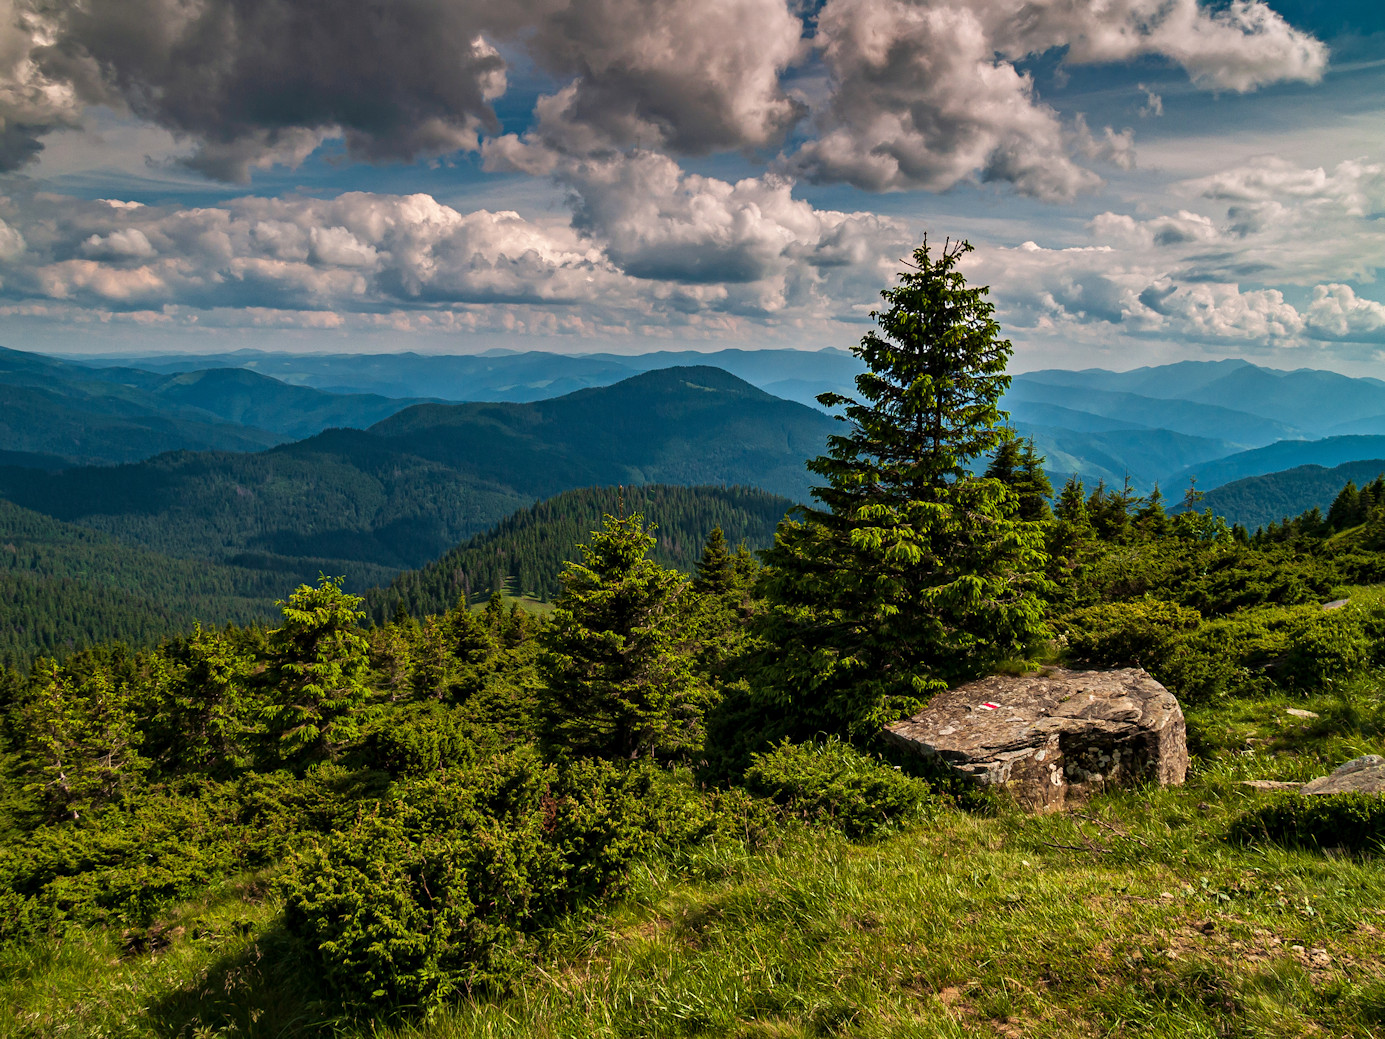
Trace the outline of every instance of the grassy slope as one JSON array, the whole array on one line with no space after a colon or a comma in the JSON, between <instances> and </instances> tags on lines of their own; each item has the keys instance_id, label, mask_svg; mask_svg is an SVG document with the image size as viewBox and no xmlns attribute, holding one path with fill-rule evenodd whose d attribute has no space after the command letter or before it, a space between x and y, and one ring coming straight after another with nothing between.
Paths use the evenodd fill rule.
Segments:
<instances>
[{"instance_id":1,"label":"grassy slope","mask_svg":"<svg viewBox=\"0 0 1385 1039\"><path fill-rule=\"evenodd\" d=\"M1385 751L1385 700L1374 680L1292 703L1323 715L1309 723L1284 714L1290 700L1229 704L1189 714L1194 741L1205 753L1184 788L1113 792L1069 814L1033 817L998 803L988 813L942 807L933 819L871 846L793 828L767 850L705 846L683 863L637 871L629 897L607 914L573 922L538 958L537 966L508 999L475 1001L426 1022L358 1023L328 1020L273 927L277 906L262 877L217 889L170 920L157 952L129 952L117 933L90 932L0 961L0 1035L239 1036L719 1036L1370 1036L1385 1028L1385 967L1377 953L1385 919L1385 872L1378 858L1338 859L1310 851L1236 847L1223 839L1231 819L1266 796L1239 785L1246 778L1306 779L1357 753Z\"/></svg>"}]
</instances>

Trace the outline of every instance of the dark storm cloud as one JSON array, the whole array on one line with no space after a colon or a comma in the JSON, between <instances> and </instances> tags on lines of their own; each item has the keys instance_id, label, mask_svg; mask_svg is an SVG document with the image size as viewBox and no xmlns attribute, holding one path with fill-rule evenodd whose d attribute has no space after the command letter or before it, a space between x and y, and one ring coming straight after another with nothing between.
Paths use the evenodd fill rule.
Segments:
<instances>
[{"instance_id":1,"label":"dark storm cloud","mask_svg":"<svg viewBox=\"0 0 1385 1039\"><path fill-rule=\"evenodd\" d=\"M82 100L127 107L139 116L200 143L191 164L216 178L244 181L255 164L300 161L328 132L342 131L352 154L365 159L404 159L476 146L478 130L497 125L488 101L504 91L504 61L482 35L486 29L511 30L525 19L521 8L508 4L475 5L433 0L87 0L82 4L56 4L49 23L52 42L34 49L35 65L52 80L71 83Z\"/></svg>"}]
</instances>

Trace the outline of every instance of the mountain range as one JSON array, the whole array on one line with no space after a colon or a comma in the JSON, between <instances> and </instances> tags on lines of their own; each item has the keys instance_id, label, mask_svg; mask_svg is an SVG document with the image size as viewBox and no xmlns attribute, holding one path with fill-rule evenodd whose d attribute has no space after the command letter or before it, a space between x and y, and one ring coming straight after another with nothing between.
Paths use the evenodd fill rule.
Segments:
<instances>
[{"instance_id":1,"label":"mountain range","mask_svg":"<svg viewBox=\"0 0 1385 1039\"><path fill-rule=\"evenodd\" d=\"M796 500L807 498L811 480L803 462L820 453L837 422L822 412L771 396L716 368L694 367L654 370L616 384L533 403L416 404L364 430L330 429L303 440L254 453L179 451L117 466L79 466L56 472L13 466L0 469L0 496L29 509L163 553L280 572L318 565L360 587L379 583L403 568L419 566L532 501L581 486L653 483L749 485Z\"/></svg>"}]
</instances>

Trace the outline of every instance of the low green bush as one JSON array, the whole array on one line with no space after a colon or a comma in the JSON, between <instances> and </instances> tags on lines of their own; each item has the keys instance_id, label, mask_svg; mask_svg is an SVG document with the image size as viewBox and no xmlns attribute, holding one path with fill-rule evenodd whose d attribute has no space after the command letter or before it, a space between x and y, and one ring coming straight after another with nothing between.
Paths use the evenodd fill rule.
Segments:
<instances>
[{"instance_id":1,"label":"low green bush","mask_svg":"<svg viewBox=\"0 0 1385 1039\"><path fill-rule=\"evenodd\" d=\"M361 751L361 759L367 766L399 776L421 776L438 770L467 764L479 757L475 744L465 733L460 712L437 703L427 703L420 705L409 705L366 734Z\"/></svg>"},{"instance_id":2,"label":"low green bush","mask_svg":"<svg viewBox=\"0 0 1385 1039\"><path fill-rule=\"evenodd\" d=\"M1272 842L1276 844L1322 848L1339 848L1359 852L1378 852L1385 848L1385 798L1371 794L1301 795L1296 793L1284 795L1245 813L1233 822L1230 833L1232 839L1242 843Z\"/></svg>"},{"instance_id":3,"label":"low green bush","mask_svg":"<svg viewBox=\"0 0 1385 1039\"><path fill-rule=\"evenodd\" d=\"M1089 665L1100 667L1119 667L1142 666L1155 671L1168 660L1180 636L1197 628L1203 620L1199 611L1170 602L1147 597L1133 601L1105 603L1075 611L1064 618L1060 626L1071 654Z\"/></svg>"},{"instance_id":4,"label":"low green bush","mask_svg":"<svg viewBox=\"0 0 1385 1039\"><path fill-rule=\"evenodd\" d=\"M325 837L295 857L283 883L287 928L320 966L326 984L354 1009L430 1010L466 992L503 990L523 968L533 937L568 912L618 891L633 862L727 835L739 837L764 825L764 811L743 794L701 795L687 777L647 761L619 764L583 759L563 768L543 762L528 746L472 764L400 783L348 827Z\"/></svg>"},{"instance_id":5,"label":"low green bush","mask_svg":"<svg viewBox=\"0 0 1385 1039\"><path fill-rule=\"evenodd\" d=\"M814 823L834 826L853 839L870 838L921 816L930 800L931 789L925 781L904 775L900 770L833 737L821 742L795 744L785 741L768 751L754 754L745 775L746 788L775 802L792 815Z\"/></svg>"}]
</instances>

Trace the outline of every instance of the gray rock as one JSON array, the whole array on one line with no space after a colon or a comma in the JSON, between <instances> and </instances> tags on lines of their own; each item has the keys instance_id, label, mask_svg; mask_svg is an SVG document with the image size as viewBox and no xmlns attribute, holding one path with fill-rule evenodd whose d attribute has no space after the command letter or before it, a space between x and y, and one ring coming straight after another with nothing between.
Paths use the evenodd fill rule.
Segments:
<instances>
[{"instance_id":1,"label":"gray rock","mask_svg":"<svg viewBox=\"0 0 1385 1039\"><path fill-rule=\"evenodd\" d=\"M1304 719L1317 719L1321 716L1317 713L1303 709L1293 708L1289 708L1284 712L1291 716Z\"/></svg>"},{"instance_id":2,"label":"gray rock","mask_svg":"<svg viewBox=\"0 0 1385 1039\"><path fill-rule=\"evenodd\" d=\"M1175 697L1143 670L1081 671L1051 669L1022 677L994 676L939 694L917 715L887 727L883 733L889 741L922 755L938 757L980 784L1007 789L1021 802L1036 810L1060 809L1070 797L1082 797L1105 787L1151 781L1163 785L1183 783L1188 765L1184 716Z\"/></svg>"},{"instance_id":3,"label":"gray rock","mask_svg":"<svg viewBox=\"0 0 1385 1039\"><path fill-rule=\"evenodd\" d=\"M1299 782L1263 780L1248 780L1241 782L1241 785L1255 790L1266 791L1277 791L1298 790L1304 785Z\"/></svg>"},{"instance_id":4,"label":"gray rock","mask_svg":"<svg viewBox=\"0 0 1385 1039\"><path fill-rule=\"evenodd\" d=\"M1322 604L1322 610L1329 611L1339 609L1345 606L1349 603L1350 599L1341 599Z\"/></svg>"},{"instance_id":5,"label":"gray rock","mask_svg":"<svg viewBox=\"0 0 1385 1039\"><path fill-rule=\"evenodd\" d=\"M1340 766L1329 775L1312 780L1301 787L1300 792L1305 795L1348 793L1385 793L1385 759L1378 755L1366 755L1351 760Z\"/></svg>"}]
</instances>

